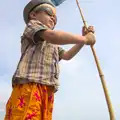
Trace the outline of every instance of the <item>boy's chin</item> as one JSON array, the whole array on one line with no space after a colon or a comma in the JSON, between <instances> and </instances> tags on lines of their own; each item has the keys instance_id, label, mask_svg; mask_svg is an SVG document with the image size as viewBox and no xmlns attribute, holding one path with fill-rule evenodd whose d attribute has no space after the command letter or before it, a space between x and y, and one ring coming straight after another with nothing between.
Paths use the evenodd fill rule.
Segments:
<instances>
[{"instance_id":1,"label":"boy's chin","mask_svg":"<svg viewBox=\"0 0 120 120\"><path fill-rule=\"evenodd\" d=\"M52 26L48 26L48 28L53 29L56 27L54 26L50 25Z\"/></svg>"},{"instance_id":2,"label":"boy's chin","mask_svg":"<svg viewBox=\"0 0 120 120\"><path fill-rule=\"evenodd\" d=\"M55 27L54 25L51 29L53 30Z\"/></svg>"},{"instance_id":3,"label":"boy's chin","mask_svg":"<svg viewBox=\"0 0 120 120\"><path fill-rule=\"evenodd\" d=\"M54 29L55 27L56 26L52 23L53 24L47 24L47 27L50 29Z\"/></svg>"}]
</instances>

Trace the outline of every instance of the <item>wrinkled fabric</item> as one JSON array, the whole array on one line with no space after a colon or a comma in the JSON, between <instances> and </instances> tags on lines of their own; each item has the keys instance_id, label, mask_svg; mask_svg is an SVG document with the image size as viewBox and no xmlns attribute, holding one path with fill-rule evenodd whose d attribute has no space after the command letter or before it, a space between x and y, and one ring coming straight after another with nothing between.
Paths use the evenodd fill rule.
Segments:
<instances>
[{"instance_id":1,"label":"wrinkled fabric","mask_svg":"<svg viewBox=\"0 0 120 120\"><path fill-rule=\"evenodd\" d=\"M21 46L21 54L22 52L21 58L19 61L19 63L15 72L13 76L12 82L13 86L16 84L23 84L31 82L33 82L47 85L54 86L55 90L56 91L57 91L59 84L59 79L58 81L59 75L59 63L61 54L65 51L62 48L57 45L49 43L48 44L45 40L41 40L40 35L37 41L37 43L34 39L34 35L39 31L39 32L47 29L44 24L37 20L30 20L30 21L25 29L25 30L22 37Z\"/></svg>"},{"instance_id":2,"label":"wrinkled fabric","mask_svg":"<svg viewBox=\"0 0 120 120\"><path fill-rule=\"evenodd\" d=\"M19 85L15 85L12 92L11 96L8 101L6 107L6 112L5 119L3 120L52 120L53 103L54 101L54 88L52 87L39 84L33 83L29 83L27 84Z\"/></svg>"}]
</instances>

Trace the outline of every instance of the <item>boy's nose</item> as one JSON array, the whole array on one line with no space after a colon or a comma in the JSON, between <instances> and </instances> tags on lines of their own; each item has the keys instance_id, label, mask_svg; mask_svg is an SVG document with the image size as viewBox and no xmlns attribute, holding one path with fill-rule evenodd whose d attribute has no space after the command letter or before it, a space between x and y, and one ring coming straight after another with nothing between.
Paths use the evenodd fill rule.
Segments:
<instances>
[{"instance_id":1,"label":"boy's nose","mask_svg":"<svg viewBox=\"0 0 120 120\"><path fill-rule=\"evenodd\" d=\"M52 15L54 16L51 16L51 18L53 21L56 26L57 20L56 16Z\"/></svg>"}]
</instances>

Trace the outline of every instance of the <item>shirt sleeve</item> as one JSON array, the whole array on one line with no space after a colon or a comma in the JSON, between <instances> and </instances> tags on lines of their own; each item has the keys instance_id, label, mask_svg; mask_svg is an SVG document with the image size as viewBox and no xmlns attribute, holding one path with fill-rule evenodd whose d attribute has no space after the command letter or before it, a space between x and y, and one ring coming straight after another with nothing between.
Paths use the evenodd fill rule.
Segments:
<instances>
[{"instance_id":1,"label":"shirt sleeve","mask_svg":"<svg viewBox=\"0 0 120 120\"><path fill-rule=\"evenodd\" d=\"M62 55L65 51L62 47L58 47L59 60L63 59L62 58Z\"/></svg>"},{"instance_id":2,"label":"shirt sleeve","mask_svg":"<svg viewBox=\"0 0 120 120\"><path fill-rule=\"evenodd\" d=\"M39 38L38 36L36 41L35 37L36 33L38 33L38 31L40 35L40 30L41 31L49 29L45 26L45 25L38 21L34 20L30 20L30 21L27 26L24 32L24 35L35 44L37 44L37 41L40 41L41 39L39 34Z\"/></svg>"}]
</instances>

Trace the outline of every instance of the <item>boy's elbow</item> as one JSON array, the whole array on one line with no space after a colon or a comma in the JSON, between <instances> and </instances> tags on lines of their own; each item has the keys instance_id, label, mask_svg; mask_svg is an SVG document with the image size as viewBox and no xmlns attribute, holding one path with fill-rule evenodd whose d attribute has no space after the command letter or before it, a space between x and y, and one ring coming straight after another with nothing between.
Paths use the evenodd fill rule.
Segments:
<instances>
[{"instance_id":1,"label":"boy's elbow","mask_svg":"<svg viewBox=\"0 0 120 120\"><path fill-rule=\"evenodd\" d=\"M68 55L69 54L64 53L61 58L64 60L68 60L67 61L72 59L73 58Z\"/></svg>"},{"instance_id":2,"label":"boy's elbow","mask_svg":"<svg viewBox=\"0 0 120 120\"><path fill-rule=\"evenodd\" d=\"M67 61L71 60L71 58L65 58L67 59L63 59Z\"/></svg>"},{"instance_id":3,"label":"boy's elbow","mask_svg":"<svg viewBox=\"0 0 120 120\"><path fill-rule=\"evenodd\" d=\"M73 58L67 57L62 59L68 61L72 59Z\"/></svg>"},{"instance_id":4,"label":"boy's elbow","mask_svg":"<svg viewBox=\"0 0 120 120\"><path fill-rule=\"evenodd\" d=\"M67 61L72 59L72 57L67 57L66 59Z\"/></svg>"}]
</instances>

